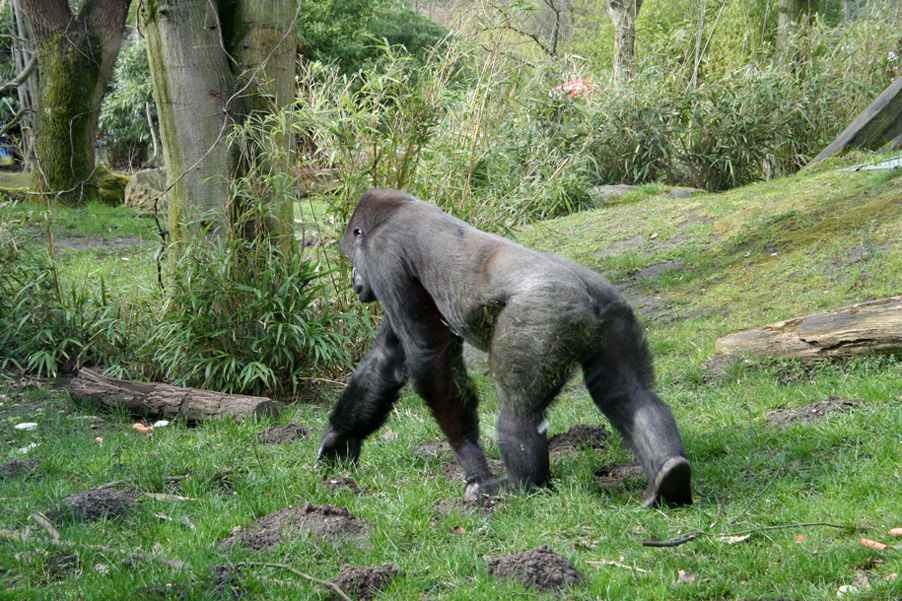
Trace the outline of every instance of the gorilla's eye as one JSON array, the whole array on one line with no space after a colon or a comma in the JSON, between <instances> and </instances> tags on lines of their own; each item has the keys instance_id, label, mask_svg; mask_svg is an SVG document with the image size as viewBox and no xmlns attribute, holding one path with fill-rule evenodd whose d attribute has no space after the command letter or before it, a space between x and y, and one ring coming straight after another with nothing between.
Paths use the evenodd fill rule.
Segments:
<instances>
[{"instance_id":1,"label":"gorilla's eye","mask_svg":"<svg viewBox=\"0 0 902 601\"><path fill-rule=\"evenodd\" d=\"M353 230L353 234L358 237L362 235L363 233L362 229L358 228L356 228Z\"/></svg>"}]
</instances>

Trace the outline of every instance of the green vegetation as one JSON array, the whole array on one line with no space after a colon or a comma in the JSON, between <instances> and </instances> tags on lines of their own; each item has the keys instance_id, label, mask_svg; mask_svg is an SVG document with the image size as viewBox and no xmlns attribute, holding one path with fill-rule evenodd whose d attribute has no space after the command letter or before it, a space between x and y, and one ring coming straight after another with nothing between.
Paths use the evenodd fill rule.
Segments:
<instances>
[{"instance_id":1,"label":"green vegetation","mask_svg":"<svg viewBox=\"0 0 902 601\"><path fill-rule=\"evenodd\" d=\"M796 40L791 58L773 55L773 21L758 3L709 4L701 27L692 15L694 3L646 0L640 19L640 76L627 90L607 87L608 28L568 47L585 55L542 60L511 52L507 33L495 36L482 20L456 39L390 1L304 2L299 18L302 48L298 103L269 119L229 133L238 148L251 141L263 148L289 131L299 146L293 178L270 174L264 160L233 182L233 230L208 231L167 262L159 233L163 214L94 202L75 207L29 205L22 175L0 172L0 495L0 599L328 599L331 593L316 581L334 579L343 565L374 566L393 561L403 572L378 599L554 598L486 574L486 556L548 546L572 561L587 581L566 593L567 599L828 599L852 585L851 599L902 599L902 542L886 532L902 525L902 374L899 357L875 356L822 365L714 358L717 337L761 324L902 293L902 178L897 171L843 171L851 159L831 159L806 172L798 170L885 86L901 14L895 3L869 3L857 19L844 21L830 11ZM499 500L491 513L439 512L438 503L462 495L462 481L445 478L452 460L415 449L442 438L428 411L408 389L383 430L365 444L361 465L327 473L313 465L320 431L350 367L369 341L379 311L354 302L335 243L361 190L377 186L401 187L484 229L515 237L527 246L564 255L603 273L628 297L645 323L656 360L659 393L675 410L695 473L696 505L637 512L645 483L627 478L605 483L599 468L633 461L614 436L604 449L581 448L553 454L554 490ZM187 424L178 419L148 435L132 429L134 417L74 403L65 390L68 376L85 364L113 376L280 397L289 407L276 420ZM344 506L371 525L367 546L339 545L302 536L270 551L220 550L219 541L263 515L306 502ZM103 117L113 162L139 164L148 139L146 57L137 40L124 52ZM123 516L89 523L64 510L49 527L43 521L68 495L110 483L151 493ZM295 230L305 243L295 255L290 237L266 238L273 215L259 214L261 197L296 195L295 174L312 193L295 208ZM550 435L602 421L581 385L573 382L550 413ZM490 457L499 457L492 433L497 410L492 383L477 373L485 444ZM310 428L307 439L280 445L263 444L261 431L290 421ZM818 413L784 425L767 418L838 397L848 412ZM639 187L604 206L591 188L609 182ZM676 184L723 192L678 198L666 194ZM332 479L354 479L362 494L329 486ZM0 71L8 73L9 40L0 36ZM893 545L881 552L860 545L862 537ZM7 90L0 117L10 118L16 105ZM641 542L676 540L684 544L656 549ZM572 96L561 85L572 80L584 86Z\"/></svg>"},{"instance_id":2,"label":"green vegetation","mask_svg":"<svg viewBox=\"0 0 902 601\"><path fill-rule=\"evenodd\" d=\"M245 565L223 586L210 567L247 562L282 564L320 580L334 579L343 565L374 566L391 561L404 571L379 598L404 599L508 598L528 591L487 574L485 555L520 552L545 544L572 561L587 583L568 592L567 599L828 599L845 585L858 587L851 599L895 599L902 596L900 542L886 532L900 523L902 460L902 373L898 359L873 357L809 368L792 362L712 361L714 339L736 330L899 292L902 257L902 180L894 171L846 172L835 159L812 172L724 192L677 199L656 195L652 188L606 208L532 225L517 234L522 243L566 255L603 272L631 298L647 324L659 371L658 393L675 409L695 471L697 500L693 507L636 512L645 483L628 480L609 487L596 483L595 469L632 460L614 438L606 449L580 449L552 456L555 489L524 497L503 499L492 513L437 512L438 502L462 495L462 482L446 480L440 469L452 460L422 455L415 446L442 438L423 403L408 391L387 425L366 445L360 466L330 475L355 479L361 494L329 488L312 460L336 390L320 401L293 405L275 422L211 422L192 428L178 420L148 437L131 429L132 417L74 404L58 383L6 374L0 382L0 462L35 458L41 461L29 477L1 477L0 567L7 599L83 598L260 599L329 598L325 587L279 568ZM62 288L95 269L122 299L152 298L155 274L147 242L101 249L63 246L75 236L146 235L151 239L153 223L128 210L94 206L86 211L56 208L52 216ZM368 546L338 545L301 536L272 551L217 550L233 528L280 509L306 502L343 506L372 525ZM55 545L31 514L52 511L65 496L114 481L151 493L177 494L193 501L146 497L124 517L87 523L70 516L55 522L62 543ZM581 386L573 383L550 413L550 434L602 420ZM779 426L765 421L776 410L799 409L834 396L859 401L852 410ZM311 429L306 441L265 446L257 435L275 423L302 423ZM483 431L489 456L499 457L492 437L496 408L490 381L480 377ZM17 236L18 246L39 254L45 236L40 221ZM698 538L671 548L644 547L641 541L665 541L693 533ZM187 562L182 568L127 557L130 552ZM28 208L3 206L4 222L16 221ZM897 546L881 552L860 545L861 537ZM14 430L21 422L37 422L36 431ZM140 318L126 334L141 338ZM63 234L61 224L85 217ZM534 598L553 599L551 594L528 590ZM208 279L223 268L214 262Z\"/></svg>"}]
</instances>

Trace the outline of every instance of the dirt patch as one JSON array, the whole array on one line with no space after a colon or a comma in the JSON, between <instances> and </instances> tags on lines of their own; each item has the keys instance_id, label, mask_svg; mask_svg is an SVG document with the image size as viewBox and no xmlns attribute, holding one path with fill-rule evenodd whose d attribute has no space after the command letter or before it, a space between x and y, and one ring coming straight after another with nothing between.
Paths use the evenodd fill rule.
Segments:
<instances>
[{"instance_id":1,"label":"dirt patch","mask_svg":"<svg viewBox=\"0 0 902 601\"><path fill-rule=\"evenodd\" d=\"M549 439L549 450L553 452L566 452L577 449L607 449L607 440L611 437L611 433L602 425L589 425L579 424L574 426L565 432L556 434Z\"/></svg>"},{"instance_id":2,"label":"dirt patch","mask_svg":"<svg viewBox=\"0 0 902 601\"><path fill-rule=\"evenodd\" d=\"M308 431L307 427L303 425L294 423L290 423L271 428L263 432L259 436L259 441L263 444L284 444L289 442L302 441L307 437Z\"/></svg>"},{"instance_id":3,"label":"dirt patch","mask_svg":"<svg viewBox=\"0 0 902 601\"><path fill-rule=\"evenodd\" d=\"M771 413L765 420L767 424L778 429L782 429L796 423L818 423L833 414L846 413L851 411L861 402L852 399L832 397L828 398L797 409L790 409Z\"/></svg>"},{"instance_id":4,"label":"dirt patch","mask_svg":"<svg viewBox=\"0 0 902 601\"><path fill-rule=\"evenodd\" d=\"M464 472L456 460L444 465L438 470L445 479L449 481L456 481L464 482ZM504 472L504 467L503 462L499 459L487 458L488 465L492 474L497 477L500 474Z\"/></svg>"},{"instance_id":5,"label":"dirt patch","mask_svg":"<svg viewBox=\"0 0 902 601\"><path fill-rule=\"evenodd\" d=\"M487 558L488 566L487 572L501 579L513 580L520 583L525 587L542 589L560 593L567 587L580 584L584 581L584 577L577 571L569 560L551 550L546 544L520 554L491 556Z\"/></svg>"},{"instance_id":6,"label":"dirt patch","mask_svg":"<svg viewBox=\"0 0 902 601\"><path fill-rule=\"evenodd\" d=\"M317 541L328 540L338 543L350 542L363 547L369 534L370 527L367 521L354 517L346 508L327 505L318 506L308 502L299 507L289 507L269 514L253 522L246 528L239 526L234 529L230 535L220 543L221 549L227 551L239 547L257 550L269 550L275 548L283 541L310 535Z\"/></svg>"},{"instance_id":7,"label":"dirt patch","mask_svg":"<svg viewBox=\"0 0 902 601\"><path fill-rule=\"evenodd\" d=\"M344 593L350 597L363 601L371 601L375 594L385 589L400 572L398 568L392 563L386 562L378 567L360 567L345 565L341 570L338 577L332 581ZM333 599L341 598L333 591Z\"/></svg>"},{"instance_id":8,"label":"dirt patch","mask_svg":"<svg viewBox=\"0 0 902 601\"><path fill-rule=\"evenodd\" d=\"M79 574L81 570L78 557L76 555L65 553L52 553L46 557L45 564L45 574L47 582L58 581L62 580L72 575Z\"/></svg>"},{"instance_id":9,"label":"dirt patch","mask_svg":"<svg viewBox=\"0 0 902 601\"><path fill-rule=\"evenodd\" d=\"M139 588L135 593L136 595L135 599L142 601L160 600L163 601L180 601L189 597L189 591L185 586L174 584L168 584L164 585L150 585Z\"/></svg>"},{"instance_id":10,"label":"dirt patch","mask_svg":"<svg viewBox=\"0 0 902 601\"><path fill-rule=\"evenodd\" d=\"M453 457L453 453L449 443L441 441L433 441L418 445L413 448L413 453L418 456L425 458L430 458Z\"/></svg>"},{"instance_id":11,"label":"dirt patch","mask_svg":"<svg viewBox=\"0 0 902 601\"><path fill-rule=\"evenodd\" d=\"M92 237L86 237L78 236L66 237L54 235L54 247L58 250L65 250L81 251L94 249L103 250L112 253L131 249L136 246L149 246L154 243L159 244L159 242L151 238L146 238L138 236L131 236L117 237L111 240L103 240Z\"/></svg>"},{"instance_id":12,"label":"dirt patch","mask_svg":"<svg viewBox=\"0 0 902 601\"><path fill-rule=\"evenodd\" d=\"M357 483L353 479L346 477L331 477L325 476L321 482L321 486L337 493L344 492L349 492L355 495L360 495L362 491Z\"/></svg>"},{"instance_id":13,"label":"dirt patch","mask_svg":"<svg viewBox=\"0 0 902 601\"><path fill-rule=\"evenodd\" d=\"M14 460L0 465L0 479L14 479L24 477L33 477L37 469L41 463L41 459L28 459L24 460Z\"/></svg>"},{"instance_id":14,"label":"dirt patch","mask_svg":"<svg viewBox=\"0 0 902 601\"><path fill-rule=\"evenodd\" d=\"M58 509L47 513L52 522L59 522L70 516L79 521L96 521L102 518L118 518L126 514L136 505L142 493L136 488L131 487L123 489L103 488L94 488L79 492L69 496L62 500Z\"/></svg>"},{"instance_id":15,"label":"dirt patch","mask_svg":"<svg viewBox=\"0 0 902 601\"><path fill-rule=\"evenodd\" d=\"M453 514L458 512L462 515L465 515L476 512L483 514L489 514L495 511L497 504L497 499L491 496L483 494L477 494L473 495L468 495L463 498L454 498L441 500L436 505L436 512L440 514Z\"/></svg>"},{"instance_id":16,"label":"dirt patch","mask_svg":"<svg viewBox=\"0 0 902 601\"><path fill-rule=\"evenodd\" d=\"M642 280L654 280L670 272L670 273L682 271L686 268L686 264L682 261L677 260L675 261L670 261L649 265L638 270L635 275L636 278Z\"/></svg>"},{"instance_id":17,"label":"dirt patch","mask_svg":"<svg viewBox=\"0 0 902 601\"><path fill-rule=\"evenodd\" d=\"M245 596L246 590L243 584L241 571L239 566L231 565L214 565L209 567L213 586L211 597L215 599L226 598L239 598Z\"/></svg>"},{"instance_id":18,"label":"dirt patch","mask_svg":"<svg viewBox=\"0 0 902 601\"><path fill-rule=\"evenodd\" d=\"M639 463L625 463L621 464L614 464L602 467L594 473L596 484L606 488L622 486L631 487L635 485L644 485L644 473Z\"/></svg>"}]
</instances>

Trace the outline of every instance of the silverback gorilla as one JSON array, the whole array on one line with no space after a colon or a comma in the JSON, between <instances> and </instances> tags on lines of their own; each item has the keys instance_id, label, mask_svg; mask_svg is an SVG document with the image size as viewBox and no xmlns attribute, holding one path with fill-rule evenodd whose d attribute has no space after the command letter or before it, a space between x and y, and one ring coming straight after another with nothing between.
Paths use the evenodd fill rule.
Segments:
<instances>
[{"instance_id":1,"label":"silverback gorilla","mask_svg":"<svg viewBox=\"0 0 902 601\"><path fill-rule=\"evenodd\" d=\"M363 303L381 301L385 316L371 351L363 359L332 412L317 455L321 461L357 460L363 440L382 425L408 379L436 418L465 474L468 492L498 493L499 489L528 490L548 483L550 475L544 413L576 365L581 365L589 393L638 458L649 481L643 508L664 501L675 504L691 504L690 466L671 410L650 390L654 369L641 329L627 303L602 276L566 259L529 250L501 237L479 231L435 206L393 189L364 192L341 241L341 251L352 260L353 289ZM463 341L490 353L490 370L496 386L499 408L497 439L508 475L499 482L494 479L479 441L476 390L462 363Z\"/></svg>"}]
</instances>

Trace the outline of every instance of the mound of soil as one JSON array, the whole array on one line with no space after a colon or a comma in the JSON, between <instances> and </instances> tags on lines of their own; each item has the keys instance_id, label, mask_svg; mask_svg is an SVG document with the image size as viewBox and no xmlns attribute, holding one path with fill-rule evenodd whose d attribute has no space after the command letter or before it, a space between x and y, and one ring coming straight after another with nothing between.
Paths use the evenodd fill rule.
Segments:
<instances>
[{"instance_id":1,"label":"mound of soil","mask_svg":"<svg viewBox=\"0 0 902 601\"><path fill-rule=\"evenodd\" d=\"M69 496L62 500L58 509L47 513L49 519L54 522L58 522L70 516L80 521L96 521L102 518L117 518L123 516L135 506L142 492L133 487L123 489L103 488L94 488L79 492Z\"/></svg>"},{"instance_id":2,"label":"mound of soil","mask_svg":"<svg viewBox=\"0 0 902 601\"><path fill-rule=\"evenodd\" d=\"M358 567L346 565L342 568L337 578L332 581L344 594L361 601L370 601L374 598L374 594L385 589L396 576L400 573L398 568L393 563L387 562L378 567ZM333 592L333 599L341 598Z\"/></svg>"},{"instance_id":3,"label":"mound of soil","mask_svg":"<svg viewBox=\"0 0 902 601\"><path fill-rule=\"evenodd\" d=\"M284 444L289 442L300 441L304 440L307 436L308 430L306 426L294 423L290 423L271 428L263 432L259 435L259 439L262 444Z\"/></svg>"},{"instance_id":4,"label":"mound of soil","mask_svg":"<svg viewBox=\"0 0 902 601\"><path fill-rule=\"evenodd\" d=\"M331 490L337 493L347 491L355 495L361 495L361 490L357 483L353 479L344 477L333 477L325 476L322 481L320 486Z\"/></svg>"},{"instance_id":5,"label":"mound of soil","mask_svg":"<svg viewBox=\"0 0 902 601\"><path fill-rule=\"evenodd\" d=\"M253 522L246 528L239 526L234 529L230 535L220 543L221 549L226 551L241 547L257 550L269 550L278 546L282 541L296 537L311 535L318 541L325 539L338 543L352 542L362 546L369 534L369 524L364 520L354 517L346 508L327 505L318 506L308 502L299 507L289 507L269 514Z\"/></svg>"},{"instance_id":6,"label":"mound of soil","mask_svg":"<svg viewBox=\"0 0 902 601\"><path fill-rule=\"evenodd\" d=\"M624 463L605 466L595 472L596 483L600 486L605 487L612 487L624 485L628 486L635 485L644 485L644 480L645 476L639 463Z\"/></svg>"},{"instance_id":7,"label":"mound of soil","mask_svg":"<svg viewBox=\"0 0 902 601\"><path fill-rule=\"evenodd\" d=\"M831 414L845 413L854 409L861 402L852 399L829 397L828 398L800 408L774 412L767 416L766 423L775 428L782 429L796 423L816 423L821 421Z\"/></svg>"},{"instance_id":8,"label":"mound of soil","mask_svg":"<svg viewBox=\"0 0 902 601\"><path fill-rule=\"evenodd\" d=\"M14 460L0 465L0 479L13 479L23 477L33 476L42 461L38 459L27 459L25 460Z\"/></svg>"},{"instance_id":9,"label":"mound of soil","mask_svg":"<svg viewBox=\"0 0 902 601\"><path fill-rule=\"evenodd\" d=\"M533 587L559 593L567 587L583 583L584 578L574 567L571 562L562 556L551 551L547 544L517 555L499 555L487 557L488 573L502 579L513 580L520 583L527 588Z\"/></svg>"},{"instance_id":10,"label":"mound of soil","mask_svg":"<svg viewBox=\"0 0 902 601\"><path fill-rule=\"evenodd\" d=\"M569 429L567 432L557 434L551 437L549 441L549 447L550 451L565 451L584 448L595 449L607 449L607 440L611 437L611 433L602 425L590 425L578 424Z\"/></svg>"},{"instance_id":11,"label":"mound of soil","mask_svg":"<svg viewBox=\"0 0 902 601\"><path fill-rule=\"evenodd\" d=\"M440 514L452 514L458 512L462 515L466 515L475 512L486 514L494 512L497 506L496 499L491 496L483 494L476 494L474 495L468 495L463 498L458 498L444 499L436 504L436 512Z\"/></svg>"}]
</instances>

